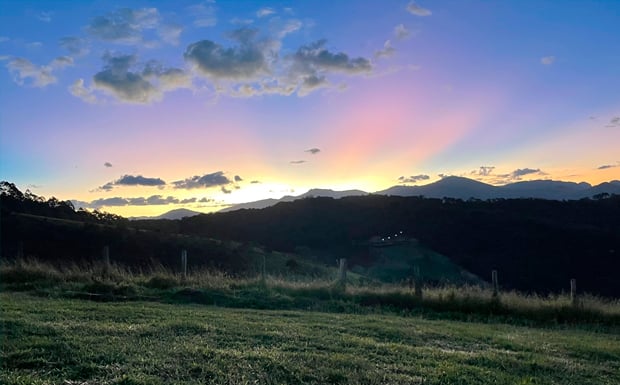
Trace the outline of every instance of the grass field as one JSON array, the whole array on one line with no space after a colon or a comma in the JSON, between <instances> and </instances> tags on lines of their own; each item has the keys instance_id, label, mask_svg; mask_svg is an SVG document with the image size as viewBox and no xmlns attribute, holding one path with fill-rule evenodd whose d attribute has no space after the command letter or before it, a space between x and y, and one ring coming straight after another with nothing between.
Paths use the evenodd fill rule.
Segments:
<instances>
[{"instance_id":1,"label":"grass field","mask_svg":"<svg viewBox=\"0 0 620 385\"><path fill-rule=\"evenodd\" d=\"M418 316L337 314L305 311L233 309L191 304L166 304L151 302L98 303L84 300L42 298L23 293L0 293L2 329L2 343L0 383L8 384L361 384L620 384L620 334L609 330L604 332L566 326L535 328L498 323L482 323L424 319Z\"/></svg>"}]
</instances>

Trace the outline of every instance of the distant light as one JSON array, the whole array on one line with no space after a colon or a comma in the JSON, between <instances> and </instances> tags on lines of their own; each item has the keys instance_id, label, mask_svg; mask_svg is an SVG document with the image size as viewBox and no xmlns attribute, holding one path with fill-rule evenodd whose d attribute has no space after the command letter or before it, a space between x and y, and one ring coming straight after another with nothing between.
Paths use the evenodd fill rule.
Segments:
<instances>
[{"instance_id":1,"label":"distant light","mask_svg":"<svg viewBox=\"0 0 620 385\"><path fill-rule=\"evenodd\" d=\"M388 237L388 240L392 238Z\"/></svg>"},{"instance_id":2,"label":"distant light","mask_svg":"<svg viewBox=\"0 0 620 385\"><path fill-rule=\"evenodd\" d=\"M381 241L385 241L384 237L383 239L382 237Z\"/></svg>"},{"instance_id":3,"label":"distant light","mask_svg":"<svg viewBox=\"0 0 620 385\"><path fill-rule=\"evenodd\" d=\"M402 232L404 231L400 231L400 234L404 233Z\"/></svg>"}]
</instances>

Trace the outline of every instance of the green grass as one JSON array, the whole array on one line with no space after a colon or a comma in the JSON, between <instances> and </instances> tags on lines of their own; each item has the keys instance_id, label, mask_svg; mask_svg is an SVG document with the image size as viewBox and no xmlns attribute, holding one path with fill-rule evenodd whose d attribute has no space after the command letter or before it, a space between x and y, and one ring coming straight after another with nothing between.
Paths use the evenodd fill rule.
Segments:
<instances>
[{"instance_id":1,"label":"green grass","mask_svg":"<svg viewBox=\"0 0 620 385\"><path fill-rule=\"evenodd\" d=\"M620 302L582 294L577 305L572 305L568 296L562 294L543 297L512 292L505 292L493 299L491 290L478 286L446 286L425 288L422 298L416 297L407 286L383 284L372 282L364 283L357 277L344 289L335 283L334 278L314 278L306 276L279 277L267 276L264 281L259 277L232 277L220 272L208 271L195 271L185 279L160 267L144 271L134 271L116 264L105 270L101 265L55 267L32 260L0 263L0 282L2 290L29 292L43 297L88 299L96 301L129 301L146 300L173 303L194 303L224 307L282 310L307 310L328 312L368 314L378 313L421 314L426 317L487 322L506 322L520 325L551 326L562 324L579 325L592 329L620 330Z\"/></svg>"},{"instance_id":2,"label":"green grass","mask_svg":"<svg viewBox=\"0 0 620 385\"><path fill-rule=\"evenodd\" d=\"M341 314L300 311L236 309L190 304L165 304L153 302L94 303L90 301L34 297L25 293L0 293L2 336L0 383L8 384L376 384L620 384L620 334L612 332L596 332L570 327L534 328L498 323L481 323L426 319L421 317L390 314Z\"/></svg>"}]
</instances>

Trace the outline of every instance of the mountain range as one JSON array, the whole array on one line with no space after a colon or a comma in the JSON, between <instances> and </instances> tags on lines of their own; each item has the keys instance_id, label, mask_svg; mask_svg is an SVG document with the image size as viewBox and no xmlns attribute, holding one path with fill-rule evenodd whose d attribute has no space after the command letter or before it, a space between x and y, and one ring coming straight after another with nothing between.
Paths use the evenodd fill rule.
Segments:
<instances>
[{"instance_id":1,"label":"mountain range","mask_svg":"<svg viewBox=\"0 0 620 385\"><path fill-rule=\"evenodd\" d=\"M429 198L479 199L483 200L494 199L505 199L528 198L555 200L575 200L592 197L601 194L620 194L620 179L595 185L584 182L579 183L548 180L520 181L500 186L496 186L463 177L449 176L436 182L421 186L410 186L398 185L372 194L390 196L423 196ZM267 199L238 204L220 210L220 212L228 212L243 209L261 209L269 207L281 202L290 202L300 199L315 197L328 197L337 199L349 196L360 196L371 194L360 190L335 191L330 189L312 189L307 192L298 196L285 196L280 199ZM176 209L154 218L131 218L134 219L178 219L199 214L195 211L184 209Z\"/></svg>"}]
</instances>

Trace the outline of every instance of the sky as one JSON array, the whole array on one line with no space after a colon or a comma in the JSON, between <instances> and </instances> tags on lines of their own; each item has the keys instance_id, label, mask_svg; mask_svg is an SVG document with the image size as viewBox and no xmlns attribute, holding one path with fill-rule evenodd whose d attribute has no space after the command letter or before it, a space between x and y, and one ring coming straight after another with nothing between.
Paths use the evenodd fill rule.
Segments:
<instances>
[{"instance_id":1,"label":"sky","mask_svg":"<svg viewBox=\"0 0 620 385\"><path fill-rule=\"evenodd\" d=\"M462 176L497 185L526 180L549 179L595 184L620 179L620 1L523 0L317 1L18 1L0 0L0 178L41 196L73 201L76 206L130 216L156 215L180 207L209 213L232 204L305 193L309 188L356 189L373 192L397 185L423 185L450 175Z\"/></svg>"}]
</instances>

